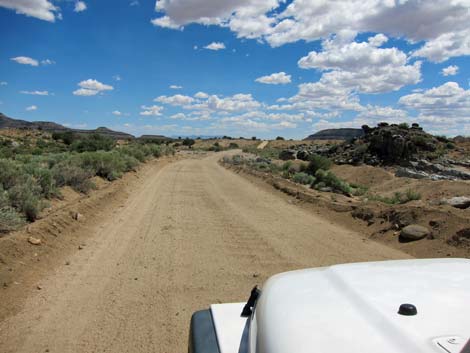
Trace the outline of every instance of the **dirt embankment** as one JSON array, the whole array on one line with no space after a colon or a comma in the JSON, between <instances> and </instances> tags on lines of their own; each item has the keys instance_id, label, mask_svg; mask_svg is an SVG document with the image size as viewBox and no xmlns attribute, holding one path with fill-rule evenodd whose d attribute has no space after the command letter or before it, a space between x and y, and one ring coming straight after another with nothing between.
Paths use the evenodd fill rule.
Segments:
<instances>
[{"instance_id":1,"label":"dirt embankment","mask_svg":"<svg viewBox=\"0 0 470 353\"><path fill-rule=\"evenodd\" d=\"M304 207L320 214L325 218L361 233L365 236L405 252L413 256L422 258L443 257L449 256L456 257L470 257L470 246L466 243L457 244L453 239L457 233L463 229L470 229L470 209L463 210L447 205L440 204L440 200L456 196L468 195L470 188L470 183L465 181L442 181L420 180L395 177L392 171L380 167L340 165L332 167L332 171L340 178L350 183L366 186L369 194L384 196L392 196L396 192L406 193L410 189L420 194L422 199L399 205L388 205L381 202L364 199L364 197L349 197L333 193L316 191L306 186L300 185L270 173L262 172L241 166L224 165L228 168L247 177L254 182L264 183L296 198L298 203ZM417 224L427 227L431 233L426 238L418 241L407 242L400 238L400 229L409 224Z\"/></svg>"},{"instance_id":2,"label":"dirt embankment","mask_svg":"<svg viewBox=\"0 0 470 353\"><path fill-rule=\"evenodd\" d=\"M32 226L31 234L44 240L42 245L34 246L27 243L28 233L15 235L1 240L12 244L1 265L1 277L12 281L2 292L0 335L0 352L181 352L187 350L188 327L192 312L207 307L210 303L244 301L253 285L262 283L272 274L289 270L348 262L408 258L407 254L375 242L348 228L337 224L310 210L297 206L291 197L248 180L220 166L218 154L202 158L189 158L164 165L160 162L146 165L141 171L103 189L107 196L99 196L100 192L75 202L72 209L67 207ZM68 214L71 210L80 212L84 216L77 221ZM30 271L28 276L21 266Z\"/></svg>"}]
</instances>

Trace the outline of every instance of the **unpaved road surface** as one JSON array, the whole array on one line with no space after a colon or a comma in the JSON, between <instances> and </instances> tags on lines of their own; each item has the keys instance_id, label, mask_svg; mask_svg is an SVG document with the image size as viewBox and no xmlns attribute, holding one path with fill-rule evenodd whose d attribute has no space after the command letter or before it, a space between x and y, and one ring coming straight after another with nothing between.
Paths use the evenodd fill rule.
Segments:
<instances>
[{"instance_id":1,"label":"unpaved road surface","mask_svg":"<svg viewBox=\"0 0 470 353\"><path fill-rule=\"evenodd\" d=\"M294 269L354 261L406 258L405 254L371 241L327 221L290 203L276 192L263 189L216 164L219 157L214 155L201 159L186 159L175 162L146 175L123 207L117 210L111 218L104 219L84 248L73 255L69 265L61 265L41 283L42 290L34 290L20 312L0 323L0 352L133 352L186 352L189 320L192 312L218 302L245 301L253 284L260 284L271 274Z\"/></svg>"}]
</instances>

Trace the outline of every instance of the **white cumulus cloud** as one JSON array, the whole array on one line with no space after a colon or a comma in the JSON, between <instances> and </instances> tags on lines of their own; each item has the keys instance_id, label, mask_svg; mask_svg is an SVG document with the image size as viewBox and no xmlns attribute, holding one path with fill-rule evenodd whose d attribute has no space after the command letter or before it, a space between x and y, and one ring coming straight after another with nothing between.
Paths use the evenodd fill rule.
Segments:
<instances>
[{"instance_id":1,"label":"white cumulus cloud","mask_svg":"<svg viewBox=\"0 0 470 353\"><path fill-rule=\"evenodd\" d=\"M34 111L38 109L39 108L35 105L30 105L32 106L28 106L26 109L26 111Z\"/></svg>"},{"instance_id":2,"label":"white cumulus cloud","mask_svg":"<svg viewBox=\"0 0 470 353\"><path fill-rule=\"evenodd\" d=\"M169 88L172 89L176 89L174 90L180 89L184 88L183 87L179 85L170 85Z\"/></svg>"},{"instance_id":3,"label":"white cumulus cloud","mask_svg":"<svg viewBox=\"0 0 470 353\"><path fill-rule=\"evenodd\" d=\"M442 69L441 74L444 76L452 76L457 74L459 69L459 67L455 65L451 65Z\"/></svg>"},{"instance_id":4,"label":"white cumulus cloud","mask_svg":"<svg viewBox=\"0 0 470 353\"><path fill-rule=\"evenodd\" d=\"M209 97L209 95L207 93L199 91L200 92L198 92L193 96L196 98L201 99L205 99Z\"/></svg>"},{"instance_id":5,"label":"white cumulus cloud","mask_svg":"<svg viewBox=\"0 0 470 353\"><path fill-rule=\"evenodd\" d=\"M86 10L87 8L87 6L85 2L81 1L78 1L75 3L74 12L81 12Z\"/></svg>"},{"instance_id":6,"label":"white cumulus cloud","mask_svg":"<svg viewBox=\"0 0 470 353\"><path fill-rule=\"evenodd\" d=\"M20 56L16 57L9 59L16 62L19 64L25 65L38 66L39 64L40 63L36 60L32 58L24 56Z\"/></svg>"},{"instance_id":7,"label":"white cumulus cloud","mask_svg":"<svg viewBox=\"0 0 470 353\"><path fill-rule=\"evenodd\" d=\"M226 48L224 43L220 42L213 42L203 47L206 49L216 51L221 50Z\"/></svg>"},{"instance_id":8,"label":"white cumulus cloud","mask_svg":"<svg viewBox=\"0 0 470 353\"><path fill-rule=\"evenodd\" d=\"M380 33L397 38L403 38L415 43L423 41L424 45L413 54L439 63L453 56L470 55L470 30L468 26L470 15L468 0L388 0L384 1L372 0L327 1L311 0L293 0L285 7L286 1L280 0L157 0L155 8L163 17L153 20L154 25L170 28L181 28L188 23L197 23L205 25L216 25L228 28L240 38L252 38L267 42L272 46L279 46L301 40L309 42L330 37L332 34L347 33L354 36L358 33ZM380 45L380 37L376 37L371 44Z\"/></svg>"},{"instance_id":9,"label":"white cumulus cloud","mask_svg":"<svg viewBox=\"0 0 470 353\"><path fill-rule=\"evenodd\" d=\"M192 97L179 94L175 94L177 95L169 96L160 96L154 99L155 102L158 102L175 106L183 106L191 104L194 100Z\"/></svg>"},{"instance_id":10,"label":"white cumulus cloud","mask_svg":"<svg viewBox=\"0 0 470 353\"><path fill-rule=\"evenodd\" d=\"M0 7L2 7L16 11L16 13L21 14L50 22L54 22L56 18L60 18L60 10L58 7L54 6L52 2L47 0L0 0Z\"/></svg>"},{"instance_id":11,"label":"white cumulus cloud","mask_svg":"<svg viewBox=\"0 0 470 353\"><path fill-rule=\"evenodd\" d=\"M255 80L257 82L267 84L272 84L276 85L281 84L287 84L291 82L291 75L289 75L284 72L279 72L277 73L273 73L273 74L260 77Z\"/></svg>"},{"instance_id":12,"label":"white cumulus cloud","mask_svg":"<svg viewBox=\"0 0 470 353\"><path fill-rule=\"evenodd\" d=\"M458 83L454 82L448 82L440 86L431 88L419 93L415 93L401 97L398 103L407 108L418 111L422 117L442 117L450 120L457 119L458 117L470 119L470 89L465 90L464 88L460 87Z\"/></svg>"},{"instance_id":13,"label":"white cumulus cloud","mask_svg":"<svg viewBox=\"0 0 470 353\"><path fill-rule=\"evenodd\" d=\"M73 94L79 96L93 96L105 91L113 90L115 88L114 87L110 85L104 84L94 79L90 79L79 82L78 85L81 88L74 91Z\"/></svg>"},{"instance_id":14,"label":"white cumulus cloud","mask_svg":"<svg viewBox=\"0 0 470 353\"><path fill-rule=\"evenodd\" d=\"M145 116L158 116L162 115L161 112L164 108L161 106L151 105L153 106L148 106L142 105L141 108L143 111L140 112L140 115Z\"/></svg>"},{"instance_id":15,"label":"white cumulus cloud","mask_svg":"<svg viewBox=\"0 0 470 353\"><path fill-rule=\"evenodd\" d=\"M326 72L322 75L321 81L330 85L339 86L364 93L379 93L397 90L406 85L415 84L421 80L421 62L417 61L413 64L409 64L407 55L403 52L396 48L383 48L377 47L387 41L385 36L379 34L372 37L366 42L350 42L341 37L325 40L323 44L323 50L319 52L313 51L306 56L300 59L298 63L299 67L306 69L315 69Z\"/></svg>"}]
</instances>

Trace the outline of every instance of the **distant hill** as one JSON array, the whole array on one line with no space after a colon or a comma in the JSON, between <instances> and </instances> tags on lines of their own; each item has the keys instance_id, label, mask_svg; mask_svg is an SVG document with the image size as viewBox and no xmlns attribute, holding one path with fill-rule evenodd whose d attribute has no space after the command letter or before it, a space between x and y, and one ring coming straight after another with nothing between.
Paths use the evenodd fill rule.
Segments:
<instances>
[{"instance_id":1,"label":"distant hill","mask_svg":"<svg viewBox=\"0 0 470 353\"><path fill-rule=\"evenodd\" d=\"M362 129L348 128L341 128L337 129L327 129L319 131L305 138L304 140L350 140L354 138L362 137L364 135L364 131Z\"/></svg>"},{"instance_id":2,"label":"distant hill","mask_svg":"<svg viewBox=\"0 0 470 353\"><path fill-rule=\"evenodd\" d=\"M140 140L151 140L168 141L173 139L168 137L167 137L163 135L143 135L138 138Z\"/></svg>"},{"instance_id":3,"label":"distant hill","mask_svg":"<svg viewBox=\"0 0 470 353\"><path fill-rule=\"evenodd\" d=\"M115 139L120 139L125 140L130 139L134 139L133 135L121 132L114 131L109 129L105 127L100 127L96 129L90 130L75 129L71 129L57 123L40 121L32 122L16 119L10 118L0 112L0 129L7 128L30 130L40 130L48 132L60 132L71 131L78 134L84 135L96 133L114 138Z\"/></svg>"}]
</instances>

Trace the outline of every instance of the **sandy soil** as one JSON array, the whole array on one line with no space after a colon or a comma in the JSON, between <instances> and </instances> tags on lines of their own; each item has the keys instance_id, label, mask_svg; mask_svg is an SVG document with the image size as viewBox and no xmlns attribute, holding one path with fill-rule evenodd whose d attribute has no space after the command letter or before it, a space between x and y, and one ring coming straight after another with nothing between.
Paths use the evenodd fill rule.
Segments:
<instances>
[{"instance_id":1,"label":"sandy soil","mask_svg":"<svg viewBox=\"0 0 470 353\"><path fill-rule=\"evenodd\" d=\"M28 297L16 313L5 317L0 324L0 352L186 352L190 314L213 303L246 300L252 285L260 284L271 274L294 269L347 262L407 258L406 254L373 241L293 204L289 200L218 165L217 161L221 156L217 154L202 158L181 160L166 165L152 164L141 171L138 177L123 185L123 194L104 212L96 210L99 219L85 218L81 227L94 220L86 229L86 246L69 253L68 262L57 262L47 276L37 276L35 283L22 289ZM2 305L19 291L14 285L2 290Z\"/></svg>"}]
</instances>

